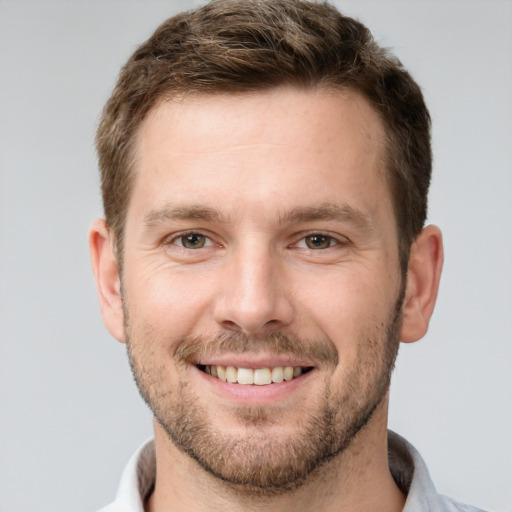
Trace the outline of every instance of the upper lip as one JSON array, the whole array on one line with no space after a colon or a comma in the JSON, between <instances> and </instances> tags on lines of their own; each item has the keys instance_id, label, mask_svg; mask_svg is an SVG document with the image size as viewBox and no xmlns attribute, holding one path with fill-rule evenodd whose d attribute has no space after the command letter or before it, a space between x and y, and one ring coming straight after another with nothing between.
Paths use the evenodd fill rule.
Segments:
<instances>
[{"instance_id":1,"label":"upper lip","mask_svg":"<svg viewBox=\"0 0 512 512\"><path fill-rule=\"evenodd\" d=\"M310 362L291 357L283 356L242 356L238 355L236 356L224 355L215 357L207 358L196 363L197 365L222 366L231 366L239 368L250 368L254 369L263 368L284 367L288 366L299 367L310 367L315 366Z\"/></svg>"}]
</instances>

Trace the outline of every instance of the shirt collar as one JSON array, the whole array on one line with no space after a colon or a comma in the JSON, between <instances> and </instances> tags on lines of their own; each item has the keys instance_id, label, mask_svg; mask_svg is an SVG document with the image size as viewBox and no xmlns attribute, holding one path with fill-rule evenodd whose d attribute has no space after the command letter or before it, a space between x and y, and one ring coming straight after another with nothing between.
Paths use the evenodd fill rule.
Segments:
<instances>
[{"instance_id":1,"label":"shirt collar","mask_svg":"<svg viewBox=\"0 0 512 512\"><path fill-rule=\"evenodd\" d=\"M407 497L405 506L402 512L431 511L441 510L438 503L438 494L430 477L428 470L424 461L415 448L403 438L392 431L388 431L388 458L390 470L395 481L401 490Z\"/></svg>"},{"instance_id":2,"label":"shirt collar","mask_svg":"<svg viewBox=\"0 0 512 512\"><path fill-rule=\"evenodd\" d=\"M152 491L154 486L156 475L156 461L154 441L150 440L141 446L129 461L123 472L115 501L110 505L98 512L144 512L144 503L146 499Z\"/></svg>"},{"instance_id":3,"label":"shirt collar","mask_svg":"<svg viewBox=\"0 0 512 512\"><path fill-rule=\"evenodd\" d=\"M402 512L479 512L474 508L458 504L446 497L439 495L434 486L425 463L414 447L400 436L392 431L388 431L388 456L390 470L397 484L407 497L405 506ZM143 503L153 490L156 474L156 463L154 441L148 441L135 453L124 470L115 502L99 512L144 512Z\"/></svg>"}]
</instances>

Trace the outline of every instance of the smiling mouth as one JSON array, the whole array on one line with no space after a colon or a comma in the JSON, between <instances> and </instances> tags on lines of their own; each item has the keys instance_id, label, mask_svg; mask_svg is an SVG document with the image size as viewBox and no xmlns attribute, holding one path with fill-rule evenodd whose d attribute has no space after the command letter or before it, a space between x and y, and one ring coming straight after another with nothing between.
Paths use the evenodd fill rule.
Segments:
<instances>
[{"instance_id":1,"label":"smiling mouth","mask_svg":"<svg viewBox=\"0 0 512 512\"><path fill-rule=\"evenodd\" d=\"M211 376L224 382L233 383L244 385L260 385L260 386L292 380L312 370L314 367L290 366L283 366L260 368L254 369L230 366L214 365L197 365L198 369Z\"/></svg>"}]
</instances>

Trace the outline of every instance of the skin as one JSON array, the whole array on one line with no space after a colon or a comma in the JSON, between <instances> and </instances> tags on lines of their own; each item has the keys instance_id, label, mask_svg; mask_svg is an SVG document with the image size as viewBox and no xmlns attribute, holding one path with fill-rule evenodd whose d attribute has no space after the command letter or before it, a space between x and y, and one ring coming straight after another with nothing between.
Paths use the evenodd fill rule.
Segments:
<instances>
[{"instance_id":1,"label":"skin","mask_svg":"<svg viewBox=\"0 0 512 512\"><path fill-rule=\"evenodd\" d=\"M403 509L404 497L391 478L387 462L387 377L392 363L384 355L392 342L388 334L402 290L405 294L396 334L404 342L414 341L425 335L436 298L442 264L442 241L438 228L427 226L412 246L406 283L400 273L396 224L383 166L384 130L379 117L357 93L283 88L252 95L183 98L158 105L145 120L139 132L137 174L127 214L122 287L108 231L101 219L91 227L90 246L103 317L108 330L121 342L127 342L140 387L155 411L155 438L158 470L155 490L146 506L147 511L180 510L230 510L237 506L249 510L368 510L397 511ZM342 417L366 416L366 425L348 434L349 442L297 485L281 492L256 492L254 488L228 483L207 471L172 440L170 425L180 406L185 417L193 417L212 433L224 442L250 439L241 454L232 445L222 467L286 460L286 449L304 434L303 427L327 406L336 412L334 426L339 430L349 429ZM257 368L290 364L314 368L288 385L248 386L221 383L198 369L196 364L227 364ZM277 332L303 341L298 354L264 341ZM216 336L233 334L246 345L243 350L232 344L221 351ZM183 247L192 232L199 247ZM330 354L325 360L316 357L315 347Z\"/></svg>"}]
</instances>

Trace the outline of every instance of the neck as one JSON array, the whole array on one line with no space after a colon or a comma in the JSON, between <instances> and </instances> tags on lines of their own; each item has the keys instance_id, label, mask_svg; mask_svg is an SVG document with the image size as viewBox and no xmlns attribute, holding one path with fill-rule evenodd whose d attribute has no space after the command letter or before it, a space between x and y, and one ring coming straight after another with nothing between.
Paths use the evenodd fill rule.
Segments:
<instances>
[{"instance_id":1,"label":"neck","mask_svg":"<svg viewBox=\"0 0 512 512\"><path fill-rule=\"evenodd\" d=\"M244 489L222 481L208 473L192 459L175 447L159 424L155 422L155 442L157 462L157 474L154 492L146 504L145 512L161 512L169 510L181 510L190 512L244 509L249 512L293 510L297 512L314 510L320 512L366 512L377 510L384 512L400 512L406 500L394 481L389 470L387 451L387 400L383 400L366 426L358 433L345 451L316 470L301 487L282 494L270 496L249 493Z\"/></svg>"}]
</instances>

